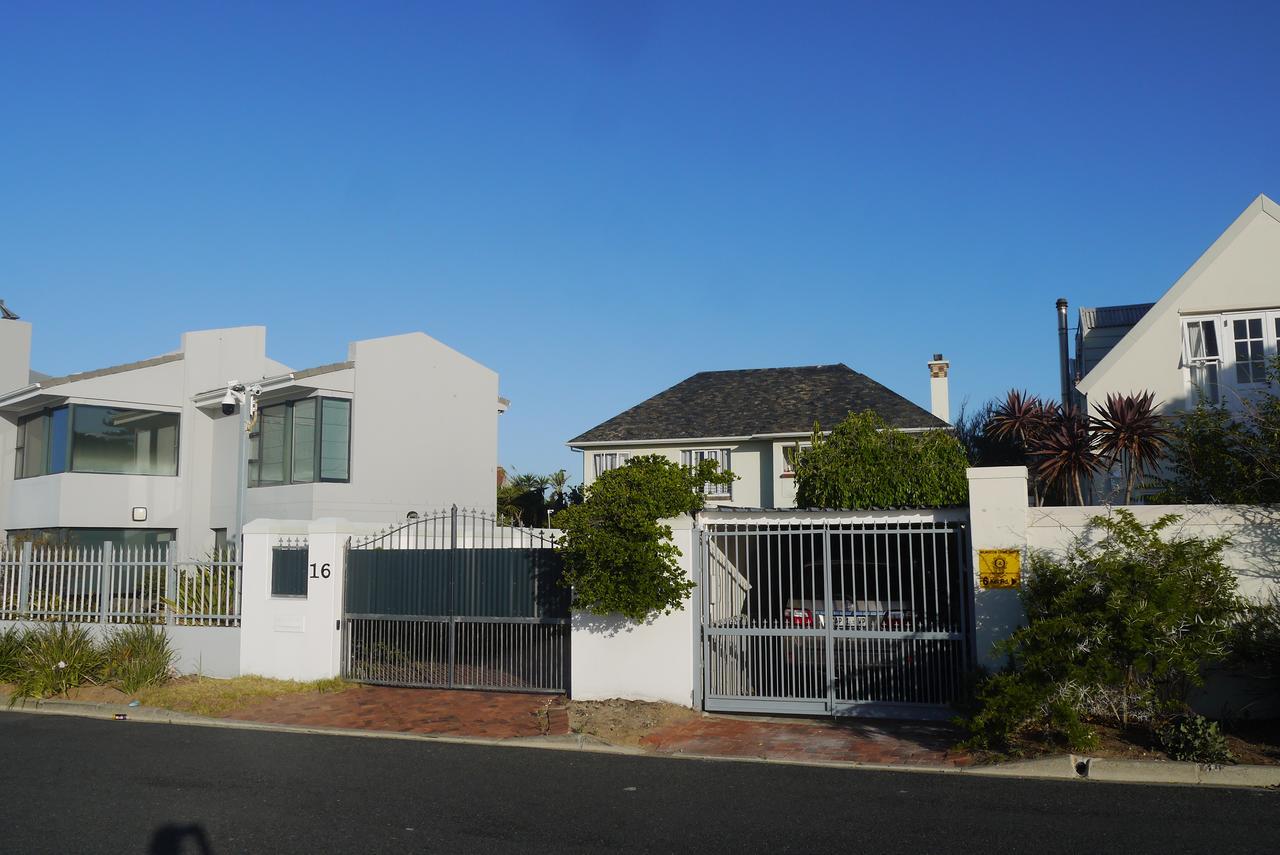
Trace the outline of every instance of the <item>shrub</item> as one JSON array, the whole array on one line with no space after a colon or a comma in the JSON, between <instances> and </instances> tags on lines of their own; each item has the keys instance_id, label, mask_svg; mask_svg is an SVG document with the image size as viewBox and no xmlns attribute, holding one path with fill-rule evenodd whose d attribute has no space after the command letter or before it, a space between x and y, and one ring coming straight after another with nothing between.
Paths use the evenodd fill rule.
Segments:
<instances>
[{"instance_id":1,"label":"shrub","mask_svg":"<svg viewBox=\"0 0 1280 855\"><path fill-rule=\"evenodd\" d=\"M15 681L20 669L20 658L25 642L25 631L16 627L9 627L0 633L0 683L11 683Z\"/></svg>"},{"instance_id":2,"label":"shrub","mask_svg":"<svg viewBox=\"0 0 1280 855\"><path fill-rule=\"evenodd\" d=\"M913 434L891 428L872 411L850 415L826 436L815 426L811 447L797 452L794 472L798 506L855 509L902 507L942 507L964 504L968 494L966 470L968 464L964 446L952 434L938 429Z\"/></svg>"},{"instance_id":3,"label":"shrub","mask_svg":"<svg viewBox=\"0 0 1280 855\"><path fill-rule=\"evenodd\" d=\"M562 583L573 588L573 608L601 615L617 613L638 622L655 613L668 613L680 607L695 586L676 559L681 553L671 539L672 529L660 521L699 510L704 506L703 484L731 484L733 473L719 471L715 462L704 460L697 467L687 468L659 455L632 457L624 466L605 472L586 489L584 502L555 513L554 524L564 532L556 547L565 562Z\"/></svg>"},{"instance_id":4,"label":"shrub","mask_svg":"<svg viewBox=\"0 0 1280 855\"><path fill-rule=\"evenodd\" d=\"M1245 608L1242 618L1234 629L1232 640L1232 658L1236 663L1262 669L1268 678L1280 680L1280 590L1273 589L1265 600L1251 603Z\"/></svg>"},{"instance_id":5,"label":"shrub","mask_svg":"<svg viewBox=\"0 0 1280 855\"><path fill-rule=\"evenodd\" d=\"M131 694L149 686L160 685L171 677L176 653L165 630L152 625L136 625L117 629L107 639L103 651L105 661L104 676L106 680L115 682L123 692Z\"/></svg>"},{"instance_id":6,"label":"shrub","mask_svg":"<svg viewBox=\"0 0 1280 855\"><path fill-rule=\"evenodd\" d=\"M1220 558L1226 539L1161 538L1178 517L1169 515L1145 527L1128 511L1119 509L1113 517L1094 517L1090 530L1102 534L1096 543L1084 536L1061 558L1035 552L1028 559L1028 580L1022 594L1028 622L998 647L1010 657L1009 669L984 681L976 693L981 708L967 721L977 747L1001 747L1020 730L1037 727L1077 745L1089 740L1087 721L1148 724L1182 709L1188 687L1201 683L1201 667L1228 654L1231 629L1240 609L1233 575Z\"/></svg>"},{"instance_id":7,"label":"shrub","mask_svg":"<svg viewBox=\"0 0 1280 855\"><path fill-rule=\"evenodd\" d=\"M66 693L70 689L100 679L104 662L102 652L94 642L90 630L86 627L60 623L42 625L25 633L21 650L18 656L18 669L15 675L13 698L29 697L40 698Z\"/></svg>"},{"instance_id":8,"label":"shrub","mask_svg":"<svg viewBox=\"0 0 1280 855\"><path fill-rule=\"evenodd\" d=\"M1172 759L1214 764L1234 762L1225 737L1221 732L1217 723L1198 715L1183 715L1171 719L1158 729L1157 734L1161 746Z\"/></svg>"}]
</instances>

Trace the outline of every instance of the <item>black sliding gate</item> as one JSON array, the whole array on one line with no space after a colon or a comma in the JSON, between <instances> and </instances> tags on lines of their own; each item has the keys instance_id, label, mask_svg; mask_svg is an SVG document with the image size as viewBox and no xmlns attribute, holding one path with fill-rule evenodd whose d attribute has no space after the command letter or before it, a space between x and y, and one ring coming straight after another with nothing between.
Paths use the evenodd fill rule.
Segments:
<instances>
[{"instance_id":1,"label":"black sliding gate","mask_svg":"<svg viewBox=\"0 0 1280 855\"><path fill-rule=\"evenodd\" d=\"M424 518L376 536L347 543L342 673L352 681L387 685L560 693L568 691L570 645L569 590L560 584L561 567L550 531L501 526L494 516L454 509Z\"/></svg>"}]
</instances>

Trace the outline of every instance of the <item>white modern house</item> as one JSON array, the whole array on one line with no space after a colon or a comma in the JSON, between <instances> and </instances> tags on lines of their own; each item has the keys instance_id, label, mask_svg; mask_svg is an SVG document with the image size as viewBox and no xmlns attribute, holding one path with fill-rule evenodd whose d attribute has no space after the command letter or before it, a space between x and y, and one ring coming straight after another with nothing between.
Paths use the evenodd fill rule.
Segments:
<instances>
[{"instance_id":1,"label":"white modern house","mask_svg":"<svg viewBox=\"0 0 1280 855\"><path fill-rule=\"evenodd\" d=\"M815 424L829 430L853 412L874 411L893 428L910 431L948 428L948 362L937 353L929 364L932 414L874 380L842 364L797 367L700 372L568 441L569 448L583 453L583 486L588 485L604 472L624 464L631 456L659 454L686 465L710 458L739 477L731 486L708 494L708 504L737 507L784 508L795 507L794 453L809 444Z\"/></svg>"},{"instance_id":2,"label":"white modern house","mask_svg":"<svg viewBox=\"0 0 1280 855\"><path fill-rule=\"evenodd\" d=\"M498 374L424 334L413 333L350 343L343 360L297 371L267 356L265 327L251 326L184 333L178 350L140 361L55 378L30 370L31 327L8 310L0 320L0 535L92 547L106 541L127 546L176 542L190 556L225 542L236 529L242 415L223 411L229 381L262 389L248 443L244 521L265 517L304 520L332 517L385 524L422 510L451 504L493 510L498 417L508 404L498 396Z\"/></svg>"},{"instance_id":3,"label":"white modern house","mask_svg":"<svg viewBox=\"0 0 1280 855\"><path fill-rule=\"evenodd\" d=\"M1267 361L1276 356L1280 342L1280 205L1260 194L1154 304L1080 308L1074 364L1074 386L1089 411L1112 393L1152 391L1166 413L1193 408L1200 399L1234 408L1267 385Z\"/></svg>"}]
</instances>

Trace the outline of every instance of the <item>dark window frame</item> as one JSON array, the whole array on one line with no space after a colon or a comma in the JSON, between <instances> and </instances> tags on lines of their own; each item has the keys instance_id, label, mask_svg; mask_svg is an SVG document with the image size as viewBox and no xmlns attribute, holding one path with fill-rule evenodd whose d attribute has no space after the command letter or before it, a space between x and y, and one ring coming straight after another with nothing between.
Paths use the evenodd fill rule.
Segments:
<instances>
[{"instance_id":1,"label":"dark window frame","mask_svg":"<svg viewBox=\"0 0 1280 855\"><path fill-rule=\"evenodd\" d=\"M272 403L261 407L258 426L252 434L247 477L249 488L288 486L319 483L350 483L352 466L351 456L354 415L354 404L352 398L318 395ZM327 401L338 402L346 405L347 418L346 429L346 478L324 477L321 459L325 431L324 405ZM281 464L284 480L263 482L261 478L262 458L261 434L262 430L261 413L283 407L285 414L282 439L283 457ZM312 477L308 480L294 480L293 456L295 435L294 426L294 406L305 401L315 401L314 433L312 455Z\"/></svg>"}]
</instances>

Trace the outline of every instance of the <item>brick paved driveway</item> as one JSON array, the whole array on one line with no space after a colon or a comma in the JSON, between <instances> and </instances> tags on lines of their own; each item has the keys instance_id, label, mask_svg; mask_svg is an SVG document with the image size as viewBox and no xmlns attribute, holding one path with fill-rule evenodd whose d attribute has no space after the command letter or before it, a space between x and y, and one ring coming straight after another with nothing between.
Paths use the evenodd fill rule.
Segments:
<instances>
[{"instance_id":1,"label":"brick paved driveway","mask_svg":"<svg viewBox=\"0 0 1280 855\"><path fill-rule=\"evenodd\" d=\"M786 719L715 715L705 716L658 730L642 739L642 745L659 753L746 757L788 760L857 762L887 764L963 766L971 761L966 755L952 749L961 736L956 729L946 724L898 721Z\"/></svg>"},{"instance_id":2,"label":"brick paved driveway","mask_svg":"<svg viewBox=\"0 0 1280 855\"><path fill-rule=\"evenodd\" d=\"M340 692L291 695L262 702L227 716L235 719L291 725L361 729L408 733L503 738L568 733L568 719L562 699L547 695L470 691L434 690L371 686L359 686Z\"/></svg>"}]
</instances>

